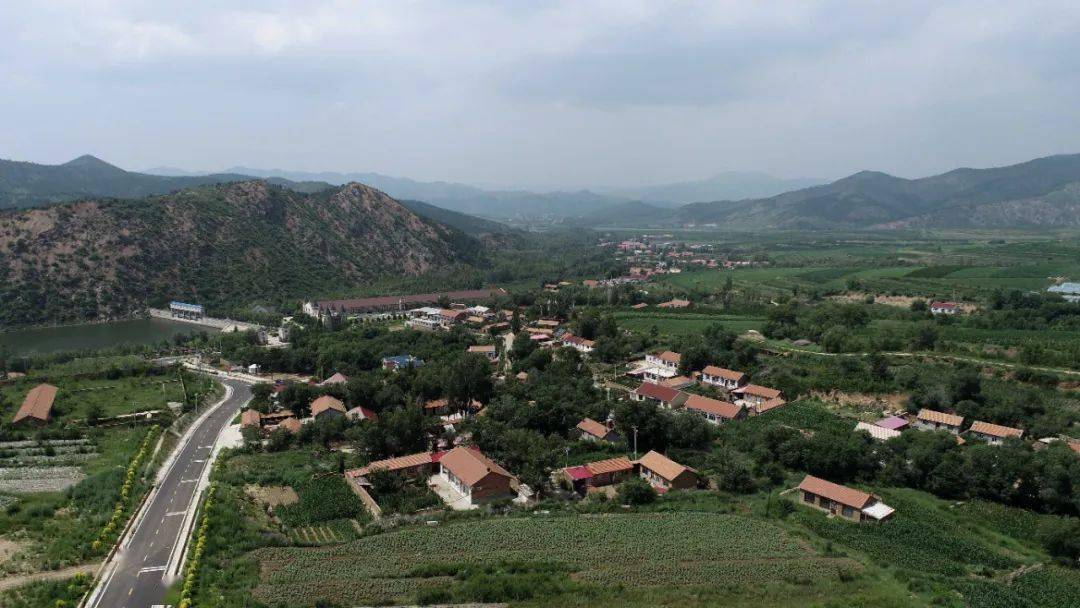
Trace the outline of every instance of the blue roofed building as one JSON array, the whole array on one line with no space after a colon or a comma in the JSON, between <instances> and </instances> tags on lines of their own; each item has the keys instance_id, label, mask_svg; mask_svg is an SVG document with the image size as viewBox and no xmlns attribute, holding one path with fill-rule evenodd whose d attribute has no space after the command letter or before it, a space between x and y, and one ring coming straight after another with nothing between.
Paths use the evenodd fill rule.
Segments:
<instances>
[{"instance_id":1,"label":"blue roofed building","mask_svg":"<svg viewBox=\"0 0 1080 608\"><path fill-rule=\"evenodd\" d=\"M408 367L419 367L423 365L424 361L409 354L396 355L382 358L382 367L387 370L392 371Z\"/></svg>"}]
</instances>

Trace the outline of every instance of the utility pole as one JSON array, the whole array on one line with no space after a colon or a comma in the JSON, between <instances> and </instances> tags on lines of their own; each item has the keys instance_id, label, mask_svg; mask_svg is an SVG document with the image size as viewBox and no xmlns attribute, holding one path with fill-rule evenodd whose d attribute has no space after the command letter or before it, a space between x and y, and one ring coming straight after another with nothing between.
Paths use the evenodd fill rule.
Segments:
<instances>
[{"instance_id":1,"label":"utility pole","mask_svg":"<svg viewBox=\"0 0 1080 608\"><path fill-rule=\"evenodd\" d=\"M638 456L637 441L638 429L637 425L632 425L633 435L633 449L634 459L637 460Z\"/></svg>"}]
</instances>

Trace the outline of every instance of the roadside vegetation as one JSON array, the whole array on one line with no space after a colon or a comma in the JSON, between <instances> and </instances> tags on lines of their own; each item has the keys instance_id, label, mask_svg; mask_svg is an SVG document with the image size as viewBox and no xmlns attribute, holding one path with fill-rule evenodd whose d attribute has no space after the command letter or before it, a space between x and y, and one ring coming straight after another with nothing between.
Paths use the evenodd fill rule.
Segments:
<instances>
[{"instance_id":1,"label":"roadside vegetation","mask_svg":"<svg viewBox=\"0 0 1080 608\"><path fill-rule=\"evenodd\" d=\"M49 358L51 365L36 358L27 375L0 382L0 558L0 586L5 578L20 580L98 562L106 555L151 482L150 476L163 456L156 451L160 439L166 452L173 444L161 432L179 415L193 407L198 392L207 400L215 397L214 385L207 379L168 368L158 368L137 357L123 355L81 359ZM0 606L60 606L48 598L74 606L90 581L85 576L69 579L41 581L0 591ZM43 426L13 425L11 419L28 391L42 382L58 387L52 420ZM131 420L132 407L138 412L155 411L150 419ZM174 412L165 403L179 403L180 411Z\"/></svg>"}]
</instances>

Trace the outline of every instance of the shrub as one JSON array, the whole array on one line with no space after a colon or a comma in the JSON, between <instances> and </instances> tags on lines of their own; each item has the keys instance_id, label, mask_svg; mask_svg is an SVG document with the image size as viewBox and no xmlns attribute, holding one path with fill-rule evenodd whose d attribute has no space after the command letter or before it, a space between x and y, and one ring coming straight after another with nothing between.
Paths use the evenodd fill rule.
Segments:
<instances>
[{"instance_id":1,"label":"shrub","mask_svg":"<svg viewBox=\"0 0 1080 608\"><path fill-rule=\"evenodd\" d=\"M619 487L618 494L620 500L623 504L632 505L642 505L654 502L658 495L651 485L644 480L639 478L634 478L623 482Z\"/></svg>"}]
</instances>

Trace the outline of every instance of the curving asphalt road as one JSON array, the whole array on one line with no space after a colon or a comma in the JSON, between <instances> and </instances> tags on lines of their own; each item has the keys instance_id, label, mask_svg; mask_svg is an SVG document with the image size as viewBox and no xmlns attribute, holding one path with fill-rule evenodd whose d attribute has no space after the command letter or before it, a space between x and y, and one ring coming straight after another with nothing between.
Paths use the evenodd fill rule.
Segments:
<instances>
[{"instance_id":1,"label":"curving asphalt road","mask_svg":"<svg viewBox=\"0 0 1080 608\"><path fill-rule=\"evenodd\" d=\"M166 572L166 568L177 562L170 559L185 541L182 534L189 510L195 510L194 499L200 485L200 480L207 471L209 456L221 430L228 425L251 396L249 384L235 380L219 379L232 390L230 395L182 439L183 443L148 504L137 517L141 517L125 544L117 553L87 605L91 608L146 608L163 605L168 585L176 579L177 572Z\"/></svg>"}]
</instances>

